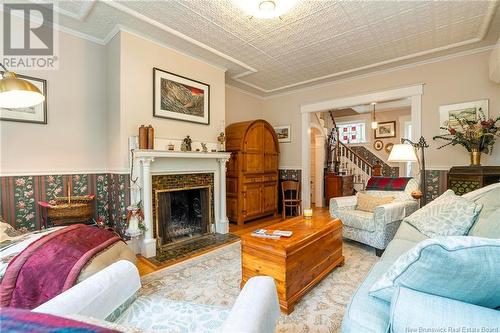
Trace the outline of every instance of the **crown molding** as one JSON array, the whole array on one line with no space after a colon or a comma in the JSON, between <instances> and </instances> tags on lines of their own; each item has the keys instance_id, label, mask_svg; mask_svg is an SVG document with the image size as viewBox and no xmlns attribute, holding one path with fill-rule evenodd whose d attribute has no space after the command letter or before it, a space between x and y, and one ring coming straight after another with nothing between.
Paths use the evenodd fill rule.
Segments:
<instances>
[{"instance_id":1,"label":"crown molding","mask_svg":"<svg viewBox=\"0 0 500 333\"><path fill-rule=\"evenodd\" d=\"M229 69L214 63L188 53L163 42L155 38L151 38L151 37L136 30L120 25L116 25L109 34L105 37L104 41L104 45L106 45L119 33L124 32L135 36L148 41L152 43L167 49L171 50L184 56L203 63L210 66L225 72Z\"/></svg>"}]
</instances>

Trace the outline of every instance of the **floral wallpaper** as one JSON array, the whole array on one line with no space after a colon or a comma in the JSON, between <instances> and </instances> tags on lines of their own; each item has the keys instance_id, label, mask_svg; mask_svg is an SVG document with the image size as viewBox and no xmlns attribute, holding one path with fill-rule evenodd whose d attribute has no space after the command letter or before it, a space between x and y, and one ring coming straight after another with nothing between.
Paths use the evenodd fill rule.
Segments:
<instances>
[{"instance_id":1,"label":"floral wallpaper","mask_svg":"<svg viewBox=\"0 0 500 333\"><path fill-rule=\"evenodd\" d=\"M448 170L426 170L426 184L427 198L428 202L429 202L435 199L447 190L447 178Z\"/></svg>"},{"instance_id":2,"label":"floral wallpaper","mask_svg":"<svg viewBox=\"0 0 500 333\"><path fill-rule=\"evenodd\" d=\"M129 174L109 174L109 210L108 208L109 216L109 224L113 226L117 232L123 235L126 229L126 207L130 205L129 178Z\"/></svg>"},{"instance_id":3,"label":"floral wallpaper","mask_svg":"<svg viewBox=\"0 0 500 333\"><path fill-rule=\"evenodd\" d=\"M43 210L37 203L41 201L49 201L61 196L67 196L68 184L71 183L72 196L92 194L96 195L95 219L102 219L109 225L115 227L119 232L123 230L123 217L126 213L126 209L130 201L128 190L129 174L74 174L72 175L17 176L0 177L0 217L17 229L24 228L31 230L40 229L43 224L44 215Z\"/></svg>"}]
</instances>

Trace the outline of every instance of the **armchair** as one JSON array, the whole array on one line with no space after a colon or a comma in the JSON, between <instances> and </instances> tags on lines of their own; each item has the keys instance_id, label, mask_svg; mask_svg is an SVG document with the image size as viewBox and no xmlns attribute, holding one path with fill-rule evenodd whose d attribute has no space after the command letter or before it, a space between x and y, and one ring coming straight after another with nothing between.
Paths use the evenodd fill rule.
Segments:
<instances>
[{"instance_id":1,"label":"armchair","mask_svg":"<svg viewBox=\"0 0 500 333\"><path fill-rule=\"evenodd\" d=\"M357 197L353 196L332 198L330 201L330 215L340 219L343 224L343 237L369 245L375 248L378 256L380 255L394 236L402 220L411 214L419 208L418 202L411 197L411 192L418 188L418 182L414 179L410 179L406 182L406 186L397 191L387 186L385 188L381 186L377 187L371 186L365 193L371 195L381 197L391 195L395 197L394 201L390 203L378 206L371 212L356 210Z\"/></svg>"}]
</instances>

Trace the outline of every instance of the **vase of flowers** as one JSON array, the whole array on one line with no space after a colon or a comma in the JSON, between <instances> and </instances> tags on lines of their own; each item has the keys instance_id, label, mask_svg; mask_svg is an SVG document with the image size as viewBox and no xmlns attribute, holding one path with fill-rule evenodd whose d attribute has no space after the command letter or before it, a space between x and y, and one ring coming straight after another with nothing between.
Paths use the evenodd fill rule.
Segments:
<instances>
[{"instance_id":1,"label":"vase of flowers","mask_svg":"<svg viewBox=\"0 0 500 333\"><path fill-rule=\"evenodd\" d=\"M433 137L434 140L438 139L449 141L437 148L439 149L451 145L462 145L470 154L470 166L480 166L481 153L492 154L493 148L496 138L500 136L500 127L496 123L500 121L500 117L487 119L481 109L478 112L479 116L477 120L469 120L452 115L451 115L459 126L451 126L449 122L444 123L440 129L446 130L447 134L438 135Z\"/></svg>"},{"instance_id":2,"label":"vase of flowers","mask_svg":"<svg viewBox=\"0 0 500 333\"><path fill-rule=\"evenodd\" d=\"M128 225L127 227L126 234L130 236L136 236L143 233L146 229L146 228L143 222L144 220L144 216L142 208L142 204L140 200L138 203L131 205L127 207L127 221Z\"/></svg>"}]
</instances>

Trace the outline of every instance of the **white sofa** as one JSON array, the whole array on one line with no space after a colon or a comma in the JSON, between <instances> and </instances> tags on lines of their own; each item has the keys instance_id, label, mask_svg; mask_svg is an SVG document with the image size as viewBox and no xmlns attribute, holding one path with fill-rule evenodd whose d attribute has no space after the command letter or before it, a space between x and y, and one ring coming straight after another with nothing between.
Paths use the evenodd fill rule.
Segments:
<instances>
[{"instance_id":1,"label":"white sofa","mask_svg":"<svg viewBox=\"0 0 500 333\"><path fill-rule=\"evenodd\" d=\"M136 296L141 286L138 270L134 265L127 261L119 261L78 284L38 307L33 311L68 317L89 318L89 322L96 324L95 319L111 321L117 324L134 327L149 332L159 331L184 332L215 332L238 333L270 333L275 331L276 321L280 313L276 289L274 281L271 277L255 277L249 280L241 291L233 307L229 309L166 299L159 295L145 296Z\"/></svg>"}]
</instances>

